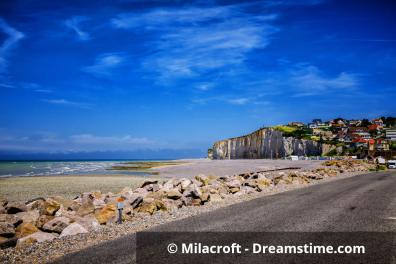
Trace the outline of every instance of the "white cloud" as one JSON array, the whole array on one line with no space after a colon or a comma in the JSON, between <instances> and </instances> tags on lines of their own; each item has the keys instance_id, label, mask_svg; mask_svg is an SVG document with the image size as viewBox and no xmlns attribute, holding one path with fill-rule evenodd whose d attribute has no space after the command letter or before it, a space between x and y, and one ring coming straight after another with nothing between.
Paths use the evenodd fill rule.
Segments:
<instances>
[{"instance_id":1,"label":"white cloud","mask_svg":"<svg viewBox=\"0 0 396 264\"><path fill-rule=\"evenodd\" d=\"M237 105L244 105L250 102L251 101L247 98L238 98L234 99L230 99L226 101L230 104Z\"/></svg>"},{"instance_id":2,"label":"white cloud","mask_svg":"<svg viewBox=\"0 0 396 264\"><path fill-rule=\"evenodd\" d=\"M76 107L80 108L89 109L93 106L90 104L78 102L71 101L66 99L45 99L42 101L49 103L49 104L60 105Z\"/></svg>"},{"instance_id":3,"label":"white cloud","mask_svg":"<svg viewBox=\"0 0 396 264\"><path fill-rule=\"evenodd\" d=\"M278 17L274 14L265 15L248 13L244 11L244 5L229 6L205 8L163 9L152 10L144 13L134 13L122 14L111 20L112 25L117 28L133 30L146 30L158 35L152 43L156 52L151 56L146 58L143 62L143 66L146 70L158 72L163 79L179 77L195 77L212 70L230 66L243 64L248 53L254 49L266 47L270 42L271 35L280 30L270 23Z\"/></svg>"},{"instance_id":4,"label":"white cloud","mask_svg":"<svg viewBox=\"0 0 396 264\"><path fill-rule=\"evenodd\" d=\"M7 59L11 50L15 48L18 42L23 38L24 38L24 34L23 33L8 25L6 21L1 18L0 19L0 30L8 36L1 45L0 48L0 74L5 72L8 64Z\"/></svg>"},{"instance_id":5,"label":"white cloud","mask_svg":"<svg viewBox=\"0 0 396 264\"><path fill-rule=\"evenodd\" d=\"M290 85L295 85L297 92L296 96L307 96L320 94L324 92L333 91L336 89L352 89L357 88L359 84L359 80L356 74L342 72L334 76L330 76L326 75L316 67L311 65L307 65L296 70L290 71L290 80L289 78Z\"/></svg>"},{"instance_id":6,"label":"white cloud","mask_svg":"<svg viewBox=\"0 0 396 264\"><path fill-rule=\"evenodd\" d=\"M15 86L11 84L7 83L0 83L0 87L9 88L15 88Z\"/></svg>"},{"instance_id":7,"label":"white cloud","mask_svg":"<svg viewBox=\"0 0 396 264\"><path fill-rule=\"evenodd\" d=\"M80 25L83 22L88 20L88 18L84 16L76 16L69 19L64 22L65 26L73 31L76 35L79 41L87 41L91 39L90 34L81 30Z\"/></svg>"},{"instance_id":8,"label":"white cloud","mask_svg":"<svg viewBox=\"0 0 396 264\"><path fill-rule=\"evenodd\" d=\"M276 94L277 92L282 93L286 93L291 96L295 97L314 96L337 92L344 94L355 92L359 89L361 81L361 76L355 73L345 72L344 71L330 74L319 69L318 67L308 63L301 63L293 64L287 63L282 65L282 69L275 72L263 72L260 77L257 87L269 90Z\"/></svg>"},{"instance_id":9,"label":"white cloud","mask_svg":"<svg viewBox=\"0 0 396 264\"><path fill-rule=\"evenodd\" d=\"M192 103L196 104L203 105L207 104L211 102L218 102L231 105L240 106L248 104L262 105L266 105L270 103L266 101L261 101L260 96L256 96L256 98L246 97L244 97L236 98L229 95L224 95L222 96L207 97L201 98L196 98L192 100Z\"/></svg>"},{"instance_id":10,"label":"white cloud","mask_svg":"<svg viewBox=\"0 0 396 264\"><path fill-rule=\"evenodd\" d=\"M95 63L91 66L84 67L82 70L93 75L101 77L106 77L111 76L113 70L118 67L122 65L125 60L125 58L119 53L105 53L100 55L96 58Z\"/></svg>"},{"instance_id":11,"label":"white cloud","mask_svg":"<svg viewBox=\"0 0 396 264\"><path fill-rule=\"evenodd\" d=\"M203 91L207 91L212 89L214 86L214 84L212 83L201 83L197 85L196 84L196 89Z\"/></svg>"},{"instance_id":12,"label":"white cloud","mask_svg":"<svg viewBox=\"0 0 396 264\"><path fill-rule=\"evenodd\" d=\"M74 143L80 144L109 145L118 145L122 146L126 144L127 145L143 146L146 147L153 145L154 143L150 140L144 137L141 138L133 137L130 135L123 136L119 137L115 136L98 136L90 134L80 134L78 135L74 135L70 137L71 141Z\"/></svg>"}]
</instances>

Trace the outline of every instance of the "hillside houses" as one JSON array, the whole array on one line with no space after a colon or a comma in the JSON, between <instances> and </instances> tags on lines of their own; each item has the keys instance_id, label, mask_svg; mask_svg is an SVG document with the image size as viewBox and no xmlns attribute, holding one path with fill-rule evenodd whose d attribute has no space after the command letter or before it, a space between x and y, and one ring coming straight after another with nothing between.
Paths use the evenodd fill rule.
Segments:
<instances>
[{"instance_id":1,"label":"hillside houses","mask_svg":"<svg viewBox=\"0 0 396 264\"><path fill-rule=\"evenodd\" d=\"M324 122L322 119L313 119L311 123L305 124L302 122L291 122L287 125L294 129L294 133L297 137L319 141L330 144L337 145L337 147L341 147L345 153L355 153L365 151L383 151L396 150L396 118L392 117L383 117L370 120L366 119L358 120L349 120L342 118L338 118Z\"/></svg>"}]
</instances>

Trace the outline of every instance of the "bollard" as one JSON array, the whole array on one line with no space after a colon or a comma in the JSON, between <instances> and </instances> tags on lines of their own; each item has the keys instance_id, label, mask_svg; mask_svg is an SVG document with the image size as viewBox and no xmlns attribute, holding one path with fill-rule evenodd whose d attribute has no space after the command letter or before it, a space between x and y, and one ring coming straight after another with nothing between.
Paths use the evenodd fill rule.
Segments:
<instances>
[{"instance_id":1,"label":"bollard","mask_svg":"<svg viewBox=\"0 0 396 264\"><path fill-rule=\"evenodd\" d=\"M122 224L122 211L124 207L124 201L125 199L121 197L117 199L117 204L118 214L118 218L117 222L118 224Z\"/></svg>"}]
</instances>

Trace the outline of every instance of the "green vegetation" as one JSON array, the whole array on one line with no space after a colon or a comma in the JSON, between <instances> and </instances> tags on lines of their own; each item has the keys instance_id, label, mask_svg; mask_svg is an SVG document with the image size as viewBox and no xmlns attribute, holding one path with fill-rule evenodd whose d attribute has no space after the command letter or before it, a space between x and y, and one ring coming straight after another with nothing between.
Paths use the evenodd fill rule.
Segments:
<instances>
[{"instance_id":1,"label":"green vegetation","mask_svg":"<svg viewBox=\"0 0 396 264\"><path fill-rule=\"evenodd\" d=\"M312 140L319 141L320 139L319 137L313 136L312 135L312 129L304 127L298 128L300 127L284 126L279 125L272 128L274 129L282 132L284 137L292 137L300 139Z\"/></svg>"},{"instance_id":2,"label":"green vegetation","mask_svg":"<svg viewBox=\"0 0 396 264\"><path fill-rule=\"evenodd\" d=\"M391 150L396 150L396 142L392 142L389 147Z\"/></svg>"},{"instance_id":3,"label":"green vegetation","mask_svg":"<svg viewBox=\"0 0 396 264\"><path fill-rule=\"evenodd\" d=\"M324 156L332 157L337 156L338 156L337 150L335 149L330 150L328 153L327 152Z\"/></svg>"},{"instance_id":4,"label":"green vegetation","mask_svg":"<svg viewBox=\"0 0 396 264\"><path fill-rule=\"evenodd\" d=\"M284 133L292 133L296 131L297 130L299 129L296 127L289 126L285 126L279 125L280 126L275 126L274 129L280 131Z\"/></svg>"}]
</instances>

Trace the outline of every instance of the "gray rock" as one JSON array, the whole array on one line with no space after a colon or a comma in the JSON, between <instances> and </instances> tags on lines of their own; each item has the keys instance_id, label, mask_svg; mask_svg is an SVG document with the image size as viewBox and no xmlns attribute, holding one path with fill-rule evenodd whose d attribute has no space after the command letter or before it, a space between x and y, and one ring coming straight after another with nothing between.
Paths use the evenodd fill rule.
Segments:
<instances>
[{"instance_id":1,"label":"gray rock","mask_svg":"<svg viewBox=\"0 0 396 264\"><path fill-rule=\"evenodd\" d=\"M24 203L20 202L9 202L6 206L5 208L8 214L15 214L19 212L23 212L27 211L27 207Z\"/></svg>"},{"instance_id":2,"label":"gray rock","mask_svg":"<svg viewBox=\"0 0 396 264\"><path fill-rule=\"evenodd\" d=\"M15 230L14 225L8 222L0 222L0 236L7 237L13 237L15 234Z\"/></svg>"},{"instance_id":3,"label":"gray rock","mask_svg":"<svg viewBox=\"0 0 396 264\"><path fill-rule=\"evenodd\" d=\"M176 200L182 197L182 195L179 191L178 189L173 189L169 191L166 194L167 198Z\"/></svg>"},{"instance_id":4,"label":"gray rock","mask_svg":"<svg viewBox=\"0 0 396 264\"><path fill-rule=\"evenodd\" d=\"M81 225L77 223L72 223L64 229L63 230L60 235L59 237L70 236L84 233L88 233L88 230L86 229Z\"/></svg>"},{"instance_id":5,"label":"gray rock","mask_svg":"<svg viewBox=\"0 0 396 264\"><path fill-rule=\"evenodd\" d=\"M51 232L61 233L70 223L70 219L65 217L55 217L55 218L49 221L42 226L43 230Z\"/></svg>"},{"instance_id":6,"label":"gray rock","mask_svg":"<svg viewBox=\"0 0 396 264\"><path fill-rule=\"evenodd\" d=\"M141 196L139 196L135 198L130 204L132 208L137 208L143 201L143 197Z\"/></svg>"},{"instance_id":7,"label":"gray rock","mask_svg":"<svg viewBox=\"0 0 396 264\"><path fill-rule=\"evenodd\" d=\"M57 238L57 235L52 234L54 233L48 233L39 231L37 232L32 234L28 236L18 239L17 244L18 247L34 243L38 242L40 243L46 241L51 241L56 238Z\"/></svg>"},{"instance_id":8,"label":"gray rock","mask_svg":"<svg viewBox=\"0 0 396 264\"><path fill-rule=\"evenodd\" d=\"M143 188L148 185L153 184L157 184L158 182L158 180L145 180L143 184L142 183L141 188Z\"/></svg>"}]
</instances>

